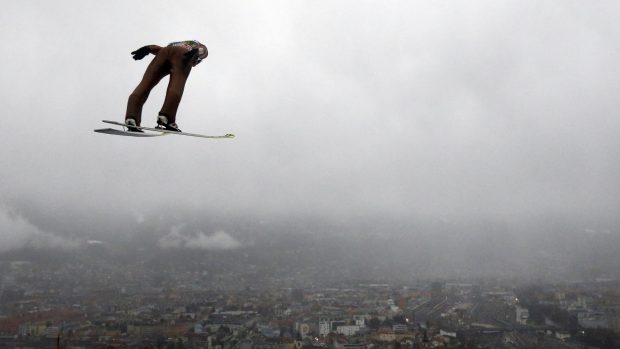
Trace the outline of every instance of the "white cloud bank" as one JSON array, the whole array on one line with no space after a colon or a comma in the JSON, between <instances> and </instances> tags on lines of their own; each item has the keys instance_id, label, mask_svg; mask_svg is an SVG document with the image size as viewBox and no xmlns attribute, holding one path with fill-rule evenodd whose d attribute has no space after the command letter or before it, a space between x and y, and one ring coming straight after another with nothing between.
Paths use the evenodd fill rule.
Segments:
<instances>
[{"instance_id":1,"label":"white cloud bank","mask_svg":"<svg viewBox=\"0 0 620 349\"><path fill-rule=\"evenodd\" d=\"M192 235L182 234L179 227L173 227L170 232L170 233L159 239L159 246L164 249L173 248L181 248L207 250L231 250L241 247L241 243L233 237L223 231L218 231L211 235L208 235L202 232L198 232Z\"/></svg>"},{"instance_id":2,"label":"white cloud bank","mask_svg":"<svg viewBox=\"0 0 620 349\"><path fill-rule=\"evenodd\" d=\"M11 209L0 205L0 253L4 253L9 251L27 247L42 249L69 249L76 248L81 245L80 241L70 239L47 232L42 230L30 222L25 218Z\"/></svg>"}]
</instances>

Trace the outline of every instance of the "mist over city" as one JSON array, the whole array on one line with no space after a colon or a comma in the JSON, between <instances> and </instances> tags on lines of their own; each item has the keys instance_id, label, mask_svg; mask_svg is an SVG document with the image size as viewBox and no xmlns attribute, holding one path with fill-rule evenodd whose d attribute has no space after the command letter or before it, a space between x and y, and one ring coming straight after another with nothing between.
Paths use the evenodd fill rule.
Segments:
<instances>
[{"instance_id":1,"label":"mist over city","mask_svg":"<svg viewBox=\"0 0 620 349\"><path fill-rule=\"evenodd\" d=\"M0 149L0 348L403 349L434 348L620 348L620 123L617 97L620 90L620 5L613 1L582 2L576 1L278 1L226 3L211 1L25 1L8 4L0 14L0 62L4 68L0 82L4 118ZM207 139L168 134L163 137L121 137L92 131L110 126L100 120L125 121L128 99L159 50L151 50L144 59L134 59L140 47L166 47L182 40L196 40L208 47L208 57L190 70L175 121L184 132L212 135L236 134L232 139ZM142 113L142 126L155 127L167 92L167 76L149 94Z\"/></svg>"}]
</instances>

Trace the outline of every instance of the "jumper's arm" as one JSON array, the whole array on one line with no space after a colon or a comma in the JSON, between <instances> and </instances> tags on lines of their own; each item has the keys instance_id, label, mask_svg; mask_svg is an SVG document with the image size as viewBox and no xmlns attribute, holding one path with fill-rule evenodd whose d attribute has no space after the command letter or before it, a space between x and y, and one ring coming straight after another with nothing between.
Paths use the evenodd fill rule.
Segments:
<instances>
[{"instance_id":1,"label":"jumper's arm","mask_svg":"<svg viewBox=\"0 0 620 349\"><path fill-rule=\"evenodd\" d=\"M133 56L134 60L140 60L150 53L155 54L156 54L160 51L162 47L157 45L148 45L142 47L131 53Z\"/></svg>"}]
</instances>

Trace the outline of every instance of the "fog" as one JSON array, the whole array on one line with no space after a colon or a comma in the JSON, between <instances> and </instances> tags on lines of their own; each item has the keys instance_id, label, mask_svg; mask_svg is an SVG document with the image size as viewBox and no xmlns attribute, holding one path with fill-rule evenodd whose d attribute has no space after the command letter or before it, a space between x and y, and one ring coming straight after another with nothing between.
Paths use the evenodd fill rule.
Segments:
<instances>
[{"instance_id":1,"label":"fog","mask_svg":"<svg viewBox=\"0 0 620 349\"><path fill-rule=\"evenodd\" d=\"M447 247L463 256L446 265L502 259L502 255L485 256L492 250L518 246L518 251L541 255L540 239L547 240L550 247L567 238L577 252L592 251L574 237L606 236L617 242L620 205L620 150L617 94L620 87L620 31L618 2L539 1L332 1L328 2L284 1L223 3L212 1L105 1L22 1L8 4L0 14L0 62L4 68L0 84L4 117L0 154L0 253L31 247L76 248L95 238L105 241L149 236L159 249L238 250L255 246L260 240L304 233L334 238L340 234L370 242L358 248L367 252L381 242L373 240L389 233L391 245L414 246L431 256ZM193 38L207 44L210 56L190 73L177 120L183 131L212 134L236 133L234 140L208 140L177 136L142 139L95 134L103 119L123 120L128 95L138 83L151 56L135 63L129 52L147 44L161 44ZM165 91L166 79L152 93L144 108L143 125L153 125ZM520 261L510 264L518 271L528 270Z\"/></svg>"}]
</instances>

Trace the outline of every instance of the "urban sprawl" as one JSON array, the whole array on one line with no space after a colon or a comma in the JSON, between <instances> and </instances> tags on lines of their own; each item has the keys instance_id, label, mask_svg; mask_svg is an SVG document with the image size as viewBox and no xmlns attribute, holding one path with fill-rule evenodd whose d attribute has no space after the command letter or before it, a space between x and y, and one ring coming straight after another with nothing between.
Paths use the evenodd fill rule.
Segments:
<instances>
[{"instance_id":1,"label":"urban sprawl","mask_svg":"<svg viewBox=\"0 0 620 349\"><path fill-rule=\"evenodd\" d=\"M493 280L434 280L411 283L375 283L367 281L344 281L336 287L273 287L269 289L248 287L234 290L212 289L180 277L148 283L117 282L107 275L91 275L90 282L67 284L66 279L58 275L40 274L30 262L11 262L3 266L3 278L0 290L0 348L80 348L252 349L378 349L461 348L617 348L620 331L620 300L619 283L612 278L560 284L521 283Z\"/></svg>"}]
</instances>

